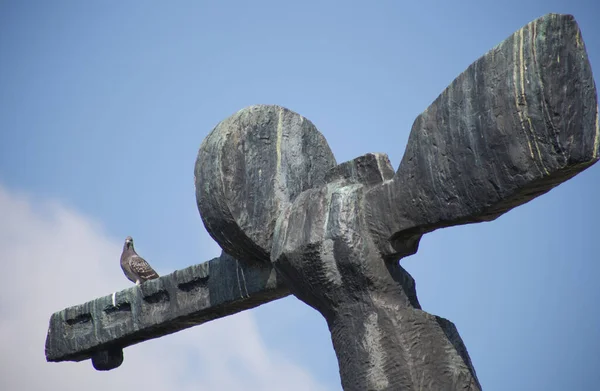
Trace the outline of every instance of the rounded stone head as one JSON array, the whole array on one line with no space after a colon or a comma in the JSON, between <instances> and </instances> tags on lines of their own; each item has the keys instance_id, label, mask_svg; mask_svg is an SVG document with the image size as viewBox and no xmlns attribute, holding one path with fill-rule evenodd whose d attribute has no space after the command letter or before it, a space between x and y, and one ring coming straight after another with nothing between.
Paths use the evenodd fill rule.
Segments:
<instances>
[{"instance_id":1,"label":"rounded stone head","mask_svg":"<svg viewBox=\"0 0 600 391\"><path fill-rule=\"evenodd\" d=\"M258 105L246 108L219 123L205 139L200 148L195 167L195 180L197 204L203 221L208 232L226 252L242 261L269 263L275 222L282 210L288 205L303 191L323 184L326 172L336 165L335 159L324 137L309 120L285 108L272 105Z\"/></svg>"}]
</instances>

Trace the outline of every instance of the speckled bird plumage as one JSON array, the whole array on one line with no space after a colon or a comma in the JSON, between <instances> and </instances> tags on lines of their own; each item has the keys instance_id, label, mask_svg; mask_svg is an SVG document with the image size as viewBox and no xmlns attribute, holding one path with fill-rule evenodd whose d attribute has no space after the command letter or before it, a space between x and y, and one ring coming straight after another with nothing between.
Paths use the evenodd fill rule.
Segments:
<instances>
[{"instance_id":1,"label":"speckled bird plumage","mask_svg":"<svg viewBox=\"0 0 600 391\"><path fill-rule=\"evenodd\" d=\"M155 270L141 257L135 251L132 237L128 236L125 241L120 261L121 267L124 273L128 279L138 285L148 280L155 279L159 277Z\"/></svg>"}]
</instances>

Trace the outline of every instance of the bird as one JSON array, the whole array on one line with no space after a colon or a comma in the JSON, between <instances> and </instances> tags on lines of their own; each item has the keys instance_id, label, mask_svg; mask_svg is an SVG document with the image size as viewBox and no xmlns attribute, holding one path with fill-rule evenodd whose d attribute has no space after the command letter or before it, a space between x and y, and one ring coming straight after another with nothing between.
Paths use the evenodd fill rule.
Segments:
<instances>
[{"instance_id":1,"label":"bird","mask_svg":"<svg viewBox=\"0 0 600 391\"><path fill-rule=\"evenodd\" d=\"M138 285L146 281L158 278L159 276L156 272L148 263L148 262L138 255L135 250L132 237L128 236L125 240L120 260L121 267L126 277L131 281Z\"/></svg>"}]
</instances>

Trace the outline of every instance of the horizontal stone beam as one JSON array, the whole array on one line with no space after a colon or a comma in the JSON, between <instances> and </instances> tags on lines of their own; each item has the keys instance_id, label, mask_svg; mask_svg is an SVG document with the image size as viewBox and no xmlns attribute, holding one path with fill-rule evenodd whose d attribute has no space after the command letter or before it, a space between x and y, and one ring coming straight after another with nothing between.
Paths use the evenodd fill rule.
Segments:
<instances>
[{"instance_id":1,"label":"horizontal stone beam","mask_svg":"<svg viewBox=\"0 0 600 391\"><path fill-rule=\"evenodd\" d=\"M46 357L49 362L80 361L91 358L97 370L106 370L119 366L122 361L122 349L133 344L159 337L226 316L287 296L289 292L270 265L249 265L224 254L207 262L189 267L116 293L104 297L54 313L51 317L46 342Z\"/></svg>"}]
</instances>

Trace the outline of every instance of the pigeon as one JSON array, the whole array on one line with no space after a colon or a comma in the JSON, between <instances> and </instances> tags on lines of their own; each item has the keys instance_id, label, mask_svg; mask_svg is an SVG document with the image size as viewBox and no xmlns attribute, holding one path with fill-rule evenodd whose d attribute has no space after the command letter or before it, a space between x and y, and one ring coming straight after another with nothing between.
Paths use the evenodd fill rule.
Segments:
<instances>
[{"instance_id":1,"label":"pigeon","mask_svg":"<svg viewBox=\"0 0 600 391\"><path fill-rule=\"evenodd\" d=\"M120 260L121 267L126 277L137 285L139 285L145 281L158 278L159 276L146 261L135 252L132 237L128 236L125 241L122 254Z\"/></svg>"}]
</instances>

